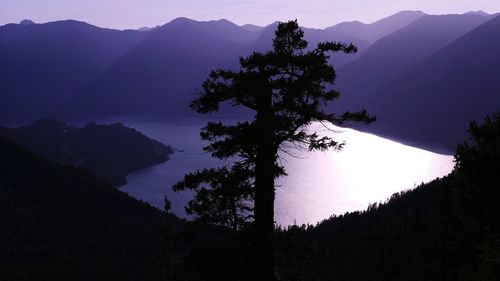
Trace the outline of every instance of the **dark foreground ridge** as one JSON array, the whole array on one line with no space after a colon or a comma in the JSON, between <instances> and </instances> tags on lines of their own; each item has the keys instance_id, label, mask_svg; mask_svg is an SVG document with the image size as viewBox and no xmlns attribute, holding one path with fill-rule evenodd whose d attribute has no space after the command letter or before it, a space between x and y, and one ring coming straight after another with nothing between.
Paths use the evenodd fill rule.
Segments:
<instances>
[{"instance_id":1,"label":"dark foreground ridge","mask_svg":"<svg viewBox=\"0 0 500 281\"><path fill-rule=\"evenodd\" d=\"M20 146L0 138L0 280L128 280L133 281L149 279L152 269L153 259L159 251L159 242L158 235L163 214L158 210L127 195L80 169L51 163L27 151Z\"/></svg>"},{"instance_id":2,"label":"dark foreground ridge","mask_svg":"<svg viewBox=\"0 0 500 281\"><path fill-rule=\"evenodd\" d=\"M31 151L55 163L83 168L99 178L114 186L119 186L126 183L126 175L136 170L154 165L168 160L173 151L170 147L150 138L135 130L118 123L109 125L99 125L95 123L90 123L80 128L59 121L48 119L42 119L32 124L14 129L0 128L0 135L24 146Z\"/></svg>"},{"instance_id":3,"label":"dark foreground ridge","mask_svg":"<svg viewBox=\"0 0 500 281\"><path fill-rule=\"evenodd\" d=\"M364 211L349 213L331 218L315 226L293 226L275 231L275 269L278 280L350 280L355 281L396 280L400 281L415 280L498 280L499 270L500 245L497 232L486 223L480 223L459 211L460 204L455 201L456 176L452 175L420 186L414 190L395 194L384 204L374 204ZM248 255L251 249L250 241L252 230L233 233L229 230L209 231L195 228L190 232L171 232L164 236L163 243L169 248L168 259L162 258L161 272L168 278L157 280L253 280L248 278L252 269L251 260ZM178 249L174 245L180 241L187 241L182 237L190 237L189 248ZM494 220L489 220L491 224L499 224Z\"/></svg>"}]
</instances>

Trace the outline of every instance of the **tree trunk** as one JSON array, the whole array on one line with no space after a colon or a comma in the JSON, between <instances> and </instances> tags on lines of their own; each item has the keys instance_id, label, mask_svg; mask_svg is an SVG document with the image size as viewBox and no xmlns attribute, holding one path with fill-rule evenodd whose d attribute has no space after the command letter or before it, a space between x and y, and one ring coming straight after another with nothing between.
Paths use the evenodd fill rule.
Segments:
<instances>
[{"instance_id":1,"label":"tree trunk","mask_svg":"<svg viewBox=\"0 0 500 281\"><path fill-rule=\"evenodd\" d=\"M254 202L255 228L255 238L254 255L256 280L263 281L275 281L274 268L273 233L274 233L274 200L275 196L274 183L274 176L276 151L274 147L273 116L271 94L263 98L260 109L257 113L256 120L259 131L259 139L257 149L255 168L255 198Z\"/></svg>"}]
</instances>

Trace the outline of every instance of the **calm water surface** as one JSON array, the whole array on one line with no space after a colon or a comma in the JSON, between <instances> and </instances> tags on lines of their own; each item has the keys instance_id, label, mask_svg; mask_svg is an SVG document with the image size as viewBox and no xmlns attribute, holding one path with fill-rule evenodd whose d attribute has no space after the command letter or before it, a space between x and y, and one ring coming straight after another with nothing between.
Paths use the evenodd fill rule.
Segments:
<instances>
[{"instance_id":1,"label":"calm water surface","mask_svg":"<svg viewBox=\"0 0 500 281\"><path fill-rule=\"evenodd\" d=\"M417 185L448 174L453 169L453 156L443 155L408 146L369 134L342 128L326 128L320 124L314 124L310 129L324 135L328 135L339 141L345 141L345 145L341 152L330 151L324 152L309 152L291 148L288 154L283 153L281 160L290 176L278 179L275 208L277 223L283 225L309 223L313 224L329 217L334 214L341 214L348 211L365 210L369 203L384 201L396 192L413 188ZM173 204L173 211L180 216L185 216L184 205L193 195L189 193L175 193L170 189L171 185L182 179L186 173L207 167L214 167L224 163L213 159L202 151L202 144L199 137L199 131L205 122L198 120L187 120L175 124L162 121L140 120L119 121L181 151L174 153L169 161L131 174L127 177L128 183L120 189L155 206L162 208L164 195L168 195Z\"/></svg>"}]
</instances>

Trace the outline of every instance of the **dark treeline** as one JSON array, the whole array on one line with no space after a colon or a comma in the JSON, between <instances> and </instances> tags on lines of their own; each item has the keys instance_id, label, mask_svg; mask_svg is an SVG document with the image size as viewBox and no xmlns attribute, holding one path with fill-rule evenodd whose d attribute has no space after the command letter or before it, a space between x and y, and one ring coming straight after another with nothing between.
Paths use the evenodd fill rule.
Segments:
<instances>
[{"instance_id":1,"label":"dark treeline","mask_svg":"<svg viewBox=\"0 0 500 281\"><path fill-rule=\"evenodd\" d=\"M158 238L163 215L160 211L121 192L83 170L51 163L33 154L17 144L0 138L0 281L69 280L150 280L153 269L153 259L159 254L160 242Z\"/></svg>"},{"instance_id":2,"label":"dark treeline","mask_svg":"<svg viewBox=\"0 0 500 281\"><path fill-rule=\"evenodd\" d=\"M279 232L277 237L282 246L278 248L282 257L283 276L285 280L457 280L477 271L481 262L482 249L486 233L482 227L463 221L455 214L451 204L450 177L422 185L413 191L393 195L388 202L379 206L374 205L364 212L355 212L332 218L314 227L293 227Z\"/></svg>"}]
</instances>

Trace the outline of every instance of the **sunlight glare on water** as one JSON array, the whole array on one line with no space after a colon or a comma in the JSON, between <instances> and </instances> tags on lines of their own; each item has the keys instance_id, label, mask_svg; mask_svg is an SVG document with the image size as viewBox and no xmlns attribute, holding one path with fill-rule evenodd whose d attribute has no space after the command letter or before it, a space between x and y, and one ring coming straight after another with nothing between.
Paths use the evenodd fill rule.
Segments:
<instances>
[{"instance_id":1,"label":"sunlight glare on water","mask_svg":"<svg viewBox=\"0 0 500 281\"><path fill-rule=\"evenodd\" d=\"M334 214L342 214L347 211L364 210L371 203L384 201L396 192L413 188L417 185L448 174L453 169L453 157L449 155L443 155L412 147L366 133L362 133L354 130L330 126L326 128L319 123L311 126L311 131L315 131L322 135L327 135L340 142L345 141L345 145L341 151L294 151L292 156L282 153L282 163L290 176L278 180L276 207L277 223L284 225L308 223L315 223L329 217Z\"/></svg>"}]
</instances>

